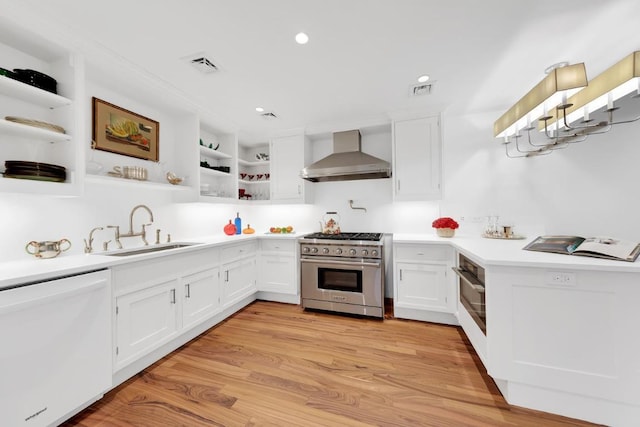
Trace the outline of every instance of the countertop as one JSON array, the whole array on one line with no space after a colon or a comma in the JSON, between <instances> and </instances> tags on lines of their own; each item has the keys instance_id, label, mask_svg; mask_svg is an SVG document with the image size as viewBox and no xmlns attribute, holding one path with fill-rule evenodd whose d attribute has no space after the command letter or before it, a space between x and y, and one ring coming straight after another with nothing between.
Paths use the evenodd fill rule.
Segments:
<instances>
[{"instance_id":1,"label":"countertop","mask_svg":"<svg viewBox=\"0 0 640 427\"><path fill-rule=\"evenodd\" d=\"M521 250L525 245L537 236L521 240L488 239L474 236L457 236L450 238L440 238L436 234L393 234L393 243L400 243L449 245L485 267L500 266L534 267L636 273L640 273L640 262L611 261L597 258L536 252ZM198 243L192 246L144 254L122 257L101 255L99 251L94 254L62 255L51 259L37 259L30 257L21 260L0 263L0 290L24 284L47 280L54 278L107 268L132 262L172 255L178 253L184 253L236 242L264 239L297 239L308 233L300 233L278 234L265 233L250 235L246 234L229 236L223 235L216 235L193 239L185 239L175 242Z\"/></svg>"},{"instance_id":2,"label":"countertop","mask_svg":"<svg viewBox=\"0 0 640 427\"><path fill-rule=\"evenodd\" d=\"M48 280L54 278L107 268L137 261L173 255L177 253L186 253L203 249L236 242L263 239L297 239L308 233L296 233L281 234L273 233L231 235L233 236L221 235L205 236L201 238L183 239L171 243L199 243L194 245L181 248L123 257L102 255L99 251L91 254L67 255L63 253L57 257L48 259L37 259L31 256L22 260L4 262L0 263L0 290L14 287L20 285Z\"/></svg>"},{"instance_id":3,"label":"countertop","mask_svg":"<svg viewBox=\"0 0 640 427\"><path fill-rule=\"evenodd\" d=\"M529 251L521 249L538 236L533 236L521 240L493 239L471 236L455 236L451 238L442 238L435 235L436 234L393 234L393 243L424 243L450 245L462 253L485 267L496 266L508 266L533 267L620 272L627 272L636 273L640 272L640 257L636 262L616 261L590 257Z\"/></svg>"}]
</instances>

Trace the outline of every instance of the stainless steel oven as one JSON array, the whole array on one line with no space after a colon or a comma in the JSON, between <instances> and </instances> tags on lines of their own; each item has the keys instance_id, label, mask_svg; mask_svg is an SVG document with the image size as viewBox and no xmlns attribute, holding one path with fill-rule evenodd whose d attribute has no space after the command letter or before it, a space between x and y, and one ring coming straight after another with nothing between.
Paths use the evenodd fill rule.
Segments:
<instances>
[{"instance_id":1,"label":"stainless steel oven","mask_svg":"<svg viewBox=\"0 0 640 427\"><path fill-rule=\"evenodd\" d=\"M301 294L303 307L308 308L363 315L382 318L384 314L384 259L380 233L366 233L372 240L358 240L350 239L345 236L337 237L319 237L305 236L301 241ZM357 233L362 237L363 233Z\"/></svg>"},{"instance_id":2,"label":"stainless steel oven","mask_svg":"<svg viewBox=\"0 0 640 427\"><path fill-rule=\"evenodd\" d=\"M459 294L460 302L480 329L486 336L486 312L485 289L485 272L483 268L460 253L458 267L453 269L455 273L459 276Z\"/></svg>"}]
</instances>

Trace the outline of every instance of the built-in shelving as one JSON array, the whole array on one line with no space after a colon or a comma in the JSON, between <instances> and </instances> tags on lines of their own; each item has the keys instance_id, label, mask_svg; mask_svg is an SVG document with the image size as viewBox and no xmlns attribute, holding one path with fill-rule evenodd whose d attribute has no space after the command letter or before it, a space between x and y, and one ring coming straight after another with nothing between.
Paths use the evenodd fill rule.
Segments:
<instances>
[{"instance_id":1,"label":"built-in shelving","mask_svg":"<svg viewBox=\"0 0 640 427\"><path fill-rule=\"evenodd\" d=\"M266 160L258 161L259 160L254 161L250 161L242 159L238 159L238 164L241 166L251 167L258 166L264 166L262 165L268 166L270 161Z\"/></svg>"},{"instance_id":2,"label":"built-in shelving","mask_svg":"<svg viewBox=\"0 0 640 427\"><path fill-rule=\"evenodd\" d=\"M208 157L218 159L231 159L234 157L218 150L214 150L210 148L201 145L199 146L200 150L200 154L205 156Z\"/></svg>"},{"instance_id":3,"label":"built-in shelving","mask_svg":"<svg viewBox=\"0 0 640 427\"><path fill-rule=\"evenodd\" d=\"M143 181L132 179L128 179L101 175L87 174L85 178L85 182L95 184L118 185L152 190L173 191L188 191L189 187L185 185L175 185L168 183L162 183L151 181Z\"/></svg>"},{"instance_id":4,"label":"built-in shelving","mask_svg":"<svg viewBox=\"0 0 640 427\"><path fill-rule=\"evenodd\" d=\"M205 175L213 176L218 177L229 177L230 173L219 171L217 170L204 167L200 167L200 172Z\"/></svg>"},{"instance_id":5,"label":"built-in shelving","mask_svg":"<svg viewBox=\"0 0 640 427\"><path fill-rule=\"evenodd\" d=\"M48 108L55 108L72 104L72 100L60 95L37 88L8 77L0 75L0 93L9 97L20 99L29 103Z\"/></svg>"},{"instance_id":6,"label":"built-in shelving","mask_svg":"<svg viewBox=\"0 0 640 427\"><path fill-rule=\"evenodd\" d=\"M18 123L12 122L4 119L0 119L0 134L28 138L43 142L67 142L71 140L71 135L64 133L60 133L41 128Z\"/></svg>"}]
</instances>

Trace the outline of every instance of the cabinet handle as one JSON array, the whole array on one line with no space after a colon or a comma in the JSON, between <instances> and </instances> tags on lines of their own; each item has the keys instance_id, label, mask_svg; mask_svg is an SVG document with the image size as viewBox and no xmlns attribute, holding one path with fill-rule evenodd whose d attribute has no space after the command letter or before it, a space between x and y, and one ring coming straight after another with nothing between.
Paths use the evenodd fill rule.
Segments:
<instances>
[{"instance_id":1,"label":"cabinet handle","mask_svg":"<svg viewBox=\"0 0 640 427\"><path fill-rule=\"evenodd\" d=\"M228 282L229 280L229 270L226 270L225 273L225 282Z\"/></svg>"},{"instance_id":2,"label":"cabinet handle","mask_svg":"<svg viewBox=\"0 0 640 427\"><path fill-rule=\"evenodd\" d=\"M190 284L186 284L185 286L185 290L186 298L190 298Z\"/></svg>"},{"instance_id":3,"label":"cabinet handle","mask_svg":"<svg viewBox=\"0 0 640 427\"><path fill-rule=\"evenodd\" d=\"M171 304L175 304L176 302L176 293L175 289L171 289L170 291L170 295L171 299L170 302Z\"/></svg>"},{"instance_id":4,"label":"cabinet handle","mask_svg":"<svg viewBox=\"0 0 640 427\"><path fill-rule=\"evenodd\" d=\"M397 183L397 190L400 191L401 183L400 185L400 180L398 180Z\"/></svg>"},{"instance_id":5,"label":"cabinet handle","mask_svg":"<svg viewBox=\"0 0 640 427\"><path fill-rule=\"evenodd\" d=\"M400 281L401 281L403 280L402 275L403 277L402 273L402 269L400 269L399 274Z\"/></svg>"},{"instance_id":6,"label":"cabinet handle","mask_svg":"<svg viewBox=\"0 0 640 427\"><path fill-rule=\"evenodd\" d=\"M298 185L298 195L302 194L301 193L301 185Z\"/></svg>"}]
</instances>

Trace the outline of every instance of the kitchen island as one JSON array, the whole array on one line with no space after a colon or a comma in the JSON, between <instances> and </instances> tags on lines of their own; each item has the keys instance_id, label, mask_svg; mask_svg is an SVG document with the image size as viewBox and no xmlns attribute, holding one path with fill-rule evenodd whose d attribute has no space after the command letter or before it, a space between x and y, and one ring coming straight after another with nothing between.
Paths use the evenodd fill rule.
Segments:
<instances>
[{"instance_id":1,"label":"kitchen island","mask_svg":"<svg viewBox=\"0 0 640 427\"><path fill-rule=\"evenodd\" d=\"M479 264L485 270L486 302L486 334L482 333L469 316L466 309L459 303L457 309L457 317L489 373L509 403L525 407L615 426L637 425L640 415L640 343L634 337L640 324L640 314L634 304L640 297L640 263L604 260L596 258L533 252L522 250L529 240L502 240L473 237L440 238L432 235L394 234L394 244L419 244L435 247L448 246Z\"/></svg>"}]
</instances>

